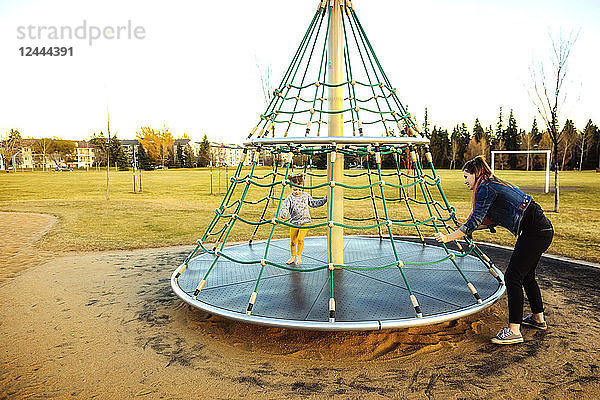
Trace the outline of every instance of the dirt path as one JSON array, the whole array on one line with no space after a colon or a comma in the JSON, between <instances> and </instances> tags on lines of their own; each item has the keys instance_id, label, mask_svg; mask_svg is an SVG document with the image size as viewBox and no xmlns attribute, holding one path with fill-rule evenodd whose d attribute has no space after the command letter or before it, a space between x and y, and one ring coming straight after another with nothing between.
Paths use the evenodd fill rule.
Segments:
<instances>
[{"instance_id":1,"label":"dirt path","mask_svg":"<svg viewBox=\"0 0 600 400\"><path fill-rule=\"evenodd\" d=\"M447 399L505 398L510 399L558 398L596 399L600 397L599 347L600 331L597 305L600 300L600 270L573 266L567 268L546 259L540 267L541 283L551 329L546 332L525 331L526 343L518 346L499 347L489 344L489 335L501 327L507 316L505 300L475 316L431 327L376 332L328 333L266 328L223 320L184 305L171 291L169 281L171 273L192 248L174 248L82 254L57 257L5 280L0 288L0 399L71 398L122 399L266 398ZM30 244L40 235L29 229ZM504 255L498 253L493 256L502 267ZM22 249L29 255L35 247L31 245ZM14 223L15 229L25 224Z\"/></svg>"},{"instance_id":2,"label":"dirt path","mask_svg":"<svg viewBox=\"0 0 600 400\"><path fill-rule=\"evenodd\" d=\"M51 256L49 252L42 252L33 246L47 233L56 225L58 219L53 216L42 214L12 213L5 212L0 212L0 227L2 227L0 234L0 285L9 279L14 277L20 272L31 266L37 265Z\"/></svg>"}]
</instances>

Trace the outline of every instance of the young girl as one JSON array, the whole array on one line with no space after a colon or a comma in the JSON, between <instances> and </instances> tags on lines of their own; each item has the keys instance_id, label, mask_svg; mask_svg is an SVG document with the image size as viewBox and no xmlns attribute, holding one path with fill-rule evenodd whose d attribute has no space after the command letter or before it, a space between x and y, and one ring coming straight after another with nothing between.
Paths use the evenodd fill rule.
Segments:
<instances>
[{"instance_id":1,"label":"young girl","mask_svg":"<svg viewBox=\"0 0 600 400\"><path fill-rule=\"evenodd\" d=\"M449 242L471 234L475 229L493 229L497 224L508 229L518 238L505 275L505 280L508 297L509 315L509 325L499 331L491 341L496 344L511 344L523 342L523 338L520 332L520 324L543 330L548 329L544 317L541 294L535 278L535 270L542 254L550 245L554 233L552 225L539 205L533 201L532 196L526 194L517 188L495 177L481 155L463 165L464 183L474 192L472 211L467 221L458 230L446 235L440 232L434 235L439 242ZM523 288L525 289L533 314L523 318Z\"/></svg>"},{"instance_id":2,"label":"young girl","mask_svg":"<svg viewBox=\"0 0 600 400\"><path fill-rule=\"evenodd\" d=\"M290 218L289 223L298 227L290 227L290 244L291 256L287 263L288 264L294 263L298 265L301 264L301 257L304 245L304 239L307 233L308 229L300 227L304 225L310 224L311 220L308 207L319 207L323 205L327 202L327 196L319 200L315 200L300 187L292 186L292 193L283 201L280 212L280 217L284 219ZM304 186L304 179L302 174L298 175L292 176L288 179L294 184L300 186Z\"/></svg>"}]
</instances>

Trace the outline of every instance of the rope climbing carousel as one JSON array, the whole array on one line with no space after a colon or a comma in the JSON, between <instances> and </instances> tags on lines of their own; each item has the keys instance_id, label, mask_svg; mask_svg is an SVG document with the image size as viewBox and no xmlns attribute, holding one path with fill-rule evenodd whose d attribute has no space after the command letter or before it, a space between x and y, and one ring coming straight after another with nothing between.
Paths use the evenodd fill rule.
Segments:
<instances>
[{"instance_id":1,"label":"rope climbing carousel","mask_svg":"<svg viewBox=\"0 0 600 400\"><path fill-rule=\"evenodd\" d=\"M420 135L418 127L399 99L382 69L350 1L325 0L320 3L307 31L269 105L248 137L243 156L211 221L194 249L172 275L171 285L175 293L187 303L211 313L242 321L272 326L322 330L368 330L432 324L459 318L479 311L493 304L505 291L502 274L469 237L463 244L432 246L425 241L426 232L452 231L458 224L455 209L447 201L427 145L430 140ZM281 217L281 208L288 187L327 195L327 211L313 216L310 224L299 226ZM312 236L306 237L302 265L286 264L290 249L285 230L299 227L310 230ZM234 229L249 234L248 242L227 244ZM260 158L270 160L273 167L269 173L258 175ZM295 184L289 177L301 171L310 183L303 185ZM415 240L401 239L399 235L413 229ZM314 164L326 165L326 174L314 170ZM284 134L276 135L276 124L285 124ZM352 61L360 61L361 68L352 70ZM322 125L327 127L328 136L321 136ZM422 165L423 155L429 165L427 172ZM352 136L344 136L343 131L352 129Z\"/></svg>"}]
</instances>

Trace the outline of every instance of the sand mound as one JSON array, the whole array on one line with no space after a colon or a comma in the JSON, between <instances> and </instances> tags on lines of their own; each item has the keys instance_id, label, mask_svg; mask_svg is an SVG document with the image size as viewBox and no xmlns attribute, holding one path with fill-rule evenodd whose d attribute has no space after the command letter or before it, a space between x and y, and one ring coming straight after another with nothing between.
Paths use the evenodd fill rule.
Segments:
<instances>
[{"instance_id":1,"label":"sand mound","mask_svg":"<svg viewBox=\"0 0 600 400\"><path fill-rule=\"evenodd\" d=\"M189 309L185 314L188 320L188 326L202 335L206 335L220 341L224 344L245 351L304 359L315 359L331 361L370 361L380 359L388 360L435 352L446 349L455 349L465 342L476 341L478 335L492 332L488 326L497 324L499 319L494 308L474 316L430 326L393 330L357 332L323 332L264 327L231 321L185 306Z\"/></svg>"}]
</instances>

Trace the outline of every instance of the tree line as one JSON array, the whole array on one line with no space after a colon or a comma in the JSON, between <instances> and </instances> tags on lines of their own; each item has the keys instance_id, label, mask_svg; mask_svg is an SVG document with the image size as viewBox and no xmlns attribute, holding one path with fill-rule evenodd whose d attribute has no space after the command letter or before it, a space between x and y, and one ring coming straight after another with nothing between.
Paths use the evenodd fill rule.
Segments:
<instances>
[{"instance_id":1,"label":"tree line","mask_svg":"<svg viewBox=\"0 0 600 400\"><path fill-rule=\"evenodd\" d=\"M212 159L208 137L204 135L202 141L196 150L190 145L186 134L183 138L188 142L177 144L167 126L158 131L143 125L136 134L138 143L135 147L135 155L136 167L147 170L151 170L160 166L172 168L191 168L208 166ZM22 153L23 147L30 147L33 154L36 158L33 164L41 164L44 171L48 165L57 166L77 162L76 141L57 138L24 139L18 129L12 129L0 136L0 155L4 161L5 170L22 165ZM106 167L107 162L121 170L127 170L133 167L134 157L131 150L126 153L121 141L116 134L111 134L109 138L104 132L93 133L87 142L92 149L94 157L93 166Z\"/></svg>"},{"instance_id":2,"label":"tree line","mask_svg":"<svg viewBox=\"0 0 600 400\"><path fill-rule=\"evenodd\" d=\"M512 108L506 121L500 106L497 122L484 128L477 117L471 128L464 123L458 124L450 130L437 126L430 126L427 108L425 112L422 133L430 139L430 149L435 165L439 168L461 168L465 162L480 154L490 160L492 150L500 151L509 150L553 150L553 143L549 130L539 126L535 118L531 127L527 129L519 127ZM566 120L560 131L557 149L559 170L579 170L600 168L600 129L590 119L582 129L578 129L570 118ZM546 156L503 154L496 154L495 159L499 169L520 169L524 170L543 169Z\"/></svg>"},{"instance_id":3,"label":"tree line","mask_svg":"<svg viewBox=\"0 0 600 400\"><path fill-rule=\"evenodd\" d=\"M208 166L211 160L210 143L205 133L197 151L189 144L189 137L185 133L181 139L188 142L184 145L178 144L169 128L165 126L158 130L147 126L141 126L136 133L137 145L132 146L130 152L126 154L120 140L114 134L108 140L102 132L93 135L89 142L98 150L95 156L99 166L106 166L107 154L111 161L111 165L116 164L120 170L126 170L132 167L135 158L136 168L151 170L158 168L191 168Z\"/></svg>"},{"instance_id":4,"label":"tree line","mask_svg":"<svg viewBox=\"0 0 600 400\"><path fill-rule=\"evenodd\" d=\"M208 166L211 160L210 143L205 133L197 151L189 144L189 138L185 133L182 138L188 141L185 145L177 144L169 128L165 126L161 129L154 129L147 126L142 126L136 133L136 137L140 145L138 149L139 153L141 168L148 169L158 166L174 168L187 168L204 167Z\"/></svg>"}]
</instances>

